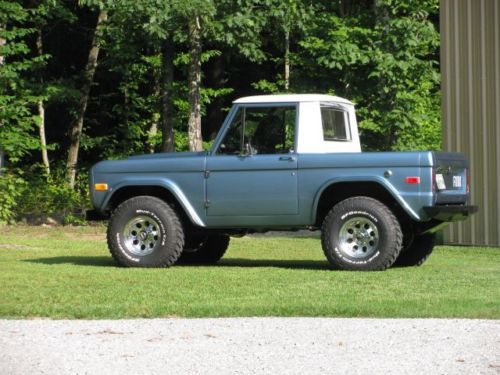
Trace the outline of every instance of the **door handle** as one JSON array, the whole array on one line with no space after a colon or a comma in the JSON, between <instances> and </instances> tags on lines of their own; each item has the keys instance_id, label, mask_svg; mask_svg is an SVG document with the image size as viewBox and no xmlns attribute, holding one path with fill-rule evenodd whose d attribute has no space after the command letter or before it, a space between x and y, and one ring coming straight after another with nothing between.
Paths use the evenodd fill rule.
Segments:
<instances>
[{"instance_id":1,"label":"door handle","mask_svg":"<svg viewBox=\"0 0 500 375\"><path fill-rule=\"evenodd\" d=\"M279 160L282 161L294 161L296 160L295 157L291 156L283 156L279 157Z\"/></svg>"}]
</instances>

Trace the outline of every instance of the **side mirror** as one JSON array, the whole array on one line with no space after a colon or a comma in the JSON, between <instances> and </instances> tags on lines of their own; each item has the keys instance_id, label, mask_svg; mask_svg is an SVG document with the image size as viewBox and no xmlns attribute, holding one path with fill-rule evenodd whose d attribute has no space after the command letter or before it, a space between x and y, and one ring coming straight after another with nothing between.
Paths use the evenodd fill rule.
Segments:
<instances>
[{"instance_id":1,"label":"side mirror","mask_svg":"<svg viewBox=\"0 0 500 375\"><path fill-rule=\"evenodd\" d=\"M245 143L242 151L240 152L240 156L242 157L246 157L254 155L257 153L257 150L253 148L249 142L247 143Z\"/></svg>"}]
</instances>

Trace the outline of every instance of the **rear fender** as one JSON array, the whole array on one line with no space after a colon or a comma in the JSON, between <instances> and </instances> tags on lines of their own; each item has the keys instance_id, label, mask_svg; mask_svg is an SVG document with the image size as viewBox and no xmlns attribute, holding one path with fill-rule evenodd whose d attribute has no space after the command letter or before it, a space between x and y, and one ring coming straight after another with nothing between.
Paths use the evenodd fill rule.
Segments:
<instances>
[{"instance_id":1,"label":"rear fender","mask_svg":"<svg viewBox=\"0 0 500 375\"><path fill-rule=\"evenodd\" d=\"M318 191L314 199L312 215L312 222L315 222L319 203L325 191L329 188L336 184L343 183L352 183L369 182L378 184L394 198L394 199L411 218L417 221L421 221L422 219L415 210L415 209L411 207L399 193L397 189L384 178L376 176L355 176L357 177L342 178L340 177L331 179L325 182ZM369 191L366 196L370 196Z\"/></svg>"}]
</instances>

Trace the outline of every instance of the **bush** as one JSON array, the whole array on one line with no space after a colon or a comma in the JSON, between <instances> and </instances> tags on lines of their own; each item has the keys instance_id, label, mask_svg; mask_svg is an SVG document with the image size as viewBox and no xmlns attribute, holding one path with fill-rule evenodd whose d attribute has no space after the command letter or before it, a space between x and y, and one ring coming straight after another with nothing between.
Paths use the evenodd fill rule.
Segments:
<instances>
[{"instance_id":1,"label":"bush","mask_svg":"<svg viewBox=\"0 0 500 375\"><path fill-rule=\"evenodd\" d=\"M0 176L0 224L12 223L15 222L17 210L17 203L19 198L26 189L26 182L20 177L14 173L2 173Z\"/></svg>"},{"instance_id":2,"label":"bush","mask_svg":"<svg viewBox=\"0 0 500 375\"><path fill-rule=\"evenodd\" d=\"M86 176L82 176L74 190L69 187L65 181L63 171L56 171L49 176L43 173L36 173L38 168L34 168L34 170L29 172L24 176L23 183L23 187L13 199L15 203L12 211L16 220L36 224L40 224L49 221L64 224L84 224L84 214L85 208L89 206Z\"/></svg>"}]
</instances>

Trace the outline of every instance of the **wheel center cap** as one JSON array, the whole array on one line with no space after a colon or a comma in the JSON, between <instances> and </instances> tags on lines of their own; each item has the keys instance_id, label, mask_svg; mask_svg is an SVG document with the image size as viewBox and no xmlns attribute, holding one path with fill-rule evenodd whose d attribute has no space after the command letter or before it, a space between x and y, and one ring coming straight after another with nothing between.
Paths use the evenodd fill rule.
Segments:
<instances>
[{"instance_id":1,"label":"wheel center cap","mask_svg":"<svg viewBox=\"0 0 500 375\"><path fill-rule=\"evenodd\" d=\"M143 232L140 232L139 236L141 240L146 240L148 236L148 232L147 234L145 231L141 231Z\"/></svg>"},{"instance_id":2,"label":"wheel center cap","mask_svg":"<svg viewBox=\"0 0 500 375\"><path fill-rule=\"evenodd\" d=\"M363 232L359 232L356 237L358 241L364 244L368 242L370 238L370 234L368 232L364 231Z\"/></svg>"}]
</instances>

